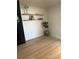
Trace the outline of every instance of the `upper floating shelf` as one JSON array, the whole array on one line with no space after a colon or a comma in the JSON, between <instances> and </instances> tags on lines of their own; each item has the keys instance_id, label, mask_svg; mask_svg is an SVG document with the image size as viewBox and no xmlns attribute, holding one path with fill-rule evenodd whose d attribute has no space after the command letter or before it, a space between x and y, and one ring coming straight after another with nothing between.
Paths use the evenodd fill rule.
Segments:
<instances>
[{"instance_id":1,"label":"upper floating shelf","mask_svg":"<svg viewBox=\"0 0 79 59\"><path fill-rule=\"evenodd\" d=\"M44 16L42 14L21 14L24 15L33 15Z\"/></svg>"}]
</instances>

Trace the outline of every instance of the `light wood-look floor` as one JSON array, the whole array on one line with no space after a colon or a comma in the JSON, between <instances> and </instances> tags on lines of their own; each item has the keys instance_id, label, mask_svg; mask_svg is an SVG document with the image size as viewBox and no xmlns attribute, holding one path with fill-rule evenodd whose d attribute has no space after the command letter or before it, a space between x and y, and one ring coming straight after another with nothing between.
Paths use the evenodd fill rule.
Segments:
<instances>
[{"instance_id":1,"label":"light wood-look floor","mask_svg":"<svg viewBox=\"0 0 79 59\"><path fill-rule=\"evenodd\" d=\"M17 59L61 59L61 48L60 50L61 47L60 40L55 38L47 37L44 36L44 37L37 38L29 41L24 44L17 46Z\"/></svg>"}]
</instances>

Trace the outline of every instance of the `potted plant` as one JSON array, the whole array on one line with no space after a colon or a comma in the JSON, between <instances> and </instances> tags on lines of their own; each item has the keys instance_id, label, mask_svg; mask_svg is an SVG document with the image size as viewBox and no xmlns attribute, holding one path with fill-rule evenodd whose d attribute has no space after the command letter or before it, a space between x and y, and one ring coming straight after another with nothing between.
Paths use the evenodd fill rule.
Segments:
<instances>
[{"instance_id":1,"label":"potted plant","mask_svg":"<svg viewBox=\"0 0 79 59\"><path fill-rule=\"evenodd\" d=\"M42 24L44 29L44 35L48 36L49 35L48 26L48 22L44 21Z\"/></svg>"}]
</instances>

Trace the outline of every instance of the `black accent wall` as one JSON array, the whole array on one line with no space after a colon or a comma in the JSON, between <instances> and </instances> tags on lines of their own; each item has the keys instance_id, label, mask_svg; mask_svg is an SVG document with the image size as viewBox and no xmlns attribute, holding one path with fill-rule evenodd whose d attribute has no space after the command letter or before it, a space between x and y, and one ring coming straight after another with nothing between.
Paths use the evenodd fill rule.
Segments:
<instances>
[{"instance_id":1,"label":"black accent wall","mask_svg":"<svg viewBox=\"0 0 79 59\"><path fill-rule=\"evenodd\" d=\"M17 16L19 19L17 22L17 43L18 45L21 44L25 43L25 40L23 27L21 15L20 8L19 0L17 0Z\"/></svg>"}]
</instances>

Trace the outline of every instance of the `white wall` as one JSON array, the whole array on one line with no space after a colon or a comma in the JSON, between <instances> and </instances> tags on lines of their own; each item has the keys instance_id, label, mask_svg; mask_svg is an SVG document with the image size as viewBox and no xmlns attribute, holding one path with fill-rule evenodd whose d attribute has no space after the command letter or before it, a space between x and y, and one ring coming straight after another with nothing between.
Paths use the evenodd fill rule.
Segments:
<instances>
[{"instance_id":1,"label":"white wall","mask_svg":"<svg viewBox=\"0 0 79 59\"><path fill-rule=\"evenodd\" d=\"M54 37L56 37L60 39L61 39L61 4L57 4L57 5L51 7L53 8L49 8L48 13L48 17L49 27L50 35Z\"/></svg>"},{"instance_id":2,"label":"white wall","mask_svg":"<svg viewBox=\"0 0 79 59\"><path fill-rule=\"evenodd\" d=\"M58 38L61 39L61 4L56 4L58 5L55 5L50 8L46 9L38 7L34 7L30 6L28 10L28 13L33 14L43 14L44 16L44 21L48 21L49 25L49 27L50 35ZM24 13L24 9L22 7L21 9L21 13ZM29 25L25 25L24 27L26 28L30 26ZM33 37L41 35L39 34L40 35L36 35ZM40 34L42 32L41 30ZM22 24L24 25L24 23ZM26 32L27 32L27 31L26 30ZM31 36L30 35L30 37L31 37Z\"/></svg>"}]
</instances>

